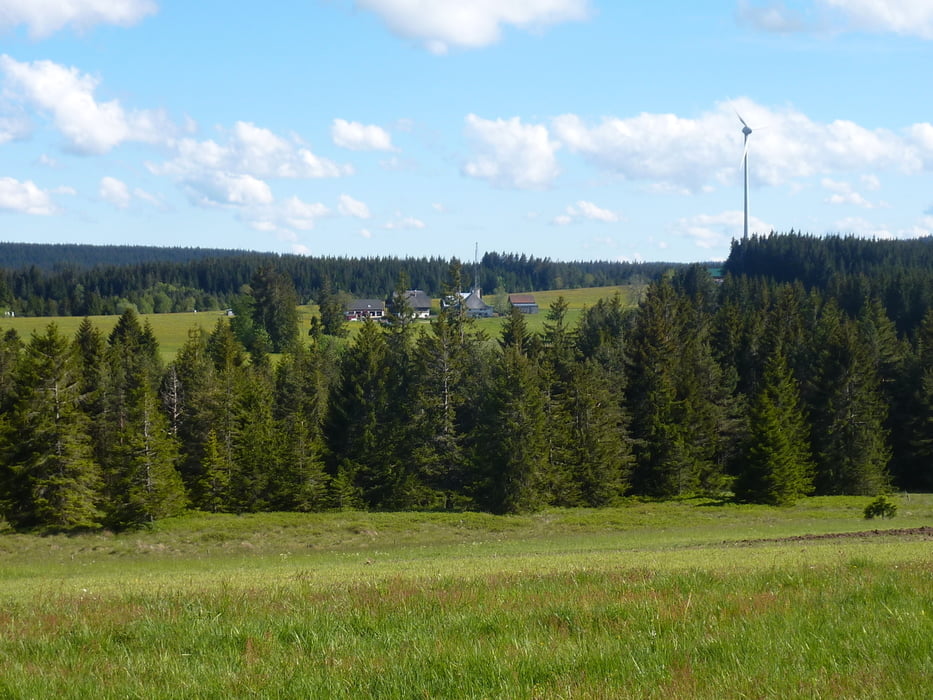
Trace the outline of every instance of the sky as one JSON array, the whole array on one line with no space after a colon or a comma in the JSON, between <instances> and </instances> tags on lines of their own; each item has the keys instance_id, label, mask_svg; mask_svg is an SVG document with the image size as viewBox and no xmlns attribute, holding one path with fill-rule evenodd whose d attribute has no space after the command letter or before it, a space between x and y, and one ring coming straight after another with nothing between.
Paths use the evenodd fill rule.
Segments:
<instances>
[{"instance_id":1,"label":"sky","mask_svg":"<svg viewBox=\"0 0 933 700\"><path fill-rule=\"evenodd\" d=\"M749 230L901 238L930 235L933 220L933 0L726 0L715 2L607 0L278 0L266 3L211 0L0 0L0 241L232 248L323 256L473 257L476 250L519 253L556 260L721 261L743 230L742 118L754 129L748 140Z\"/></svg>"}]
</instances>

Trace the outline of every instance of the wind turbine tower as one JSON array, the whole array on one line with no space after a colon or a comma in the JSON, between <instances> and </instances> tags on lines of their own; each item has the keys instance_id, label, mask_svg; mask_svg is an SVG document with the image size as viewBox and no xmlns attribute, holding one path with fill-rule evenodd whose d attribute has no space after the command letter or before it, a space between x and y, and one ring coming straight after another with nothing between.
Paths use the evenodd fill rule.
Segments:
<instances>
[{"instance_id":1,"label":"wind turbine tower","mask_svg":"<svg viewBox=\"0 0 933 700\"><path fill-rule=\"evenodd\" d=\"M748 152L749 148L748 143L749 136L753 133L753 129L749 127L743 118L736 112L738 117L743 126L742 132L744 136L744 146L742 160L744 168L744 218L743 241L748 240L748 208L749 186L748 161Z\"/></svg>"}]
</instances>

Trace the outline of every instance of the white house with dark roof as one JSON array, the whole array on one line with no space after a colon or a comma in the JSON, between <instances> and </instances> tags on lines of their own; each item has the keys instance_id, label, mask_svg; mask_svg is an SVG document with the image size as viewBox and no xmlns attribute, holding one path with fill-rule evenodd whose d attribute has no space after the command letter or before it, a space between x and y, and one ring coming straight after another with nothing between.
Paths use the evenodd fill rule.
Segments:
<instances>
[{"instance_id":1,"label":"white house with dark roof","mask_svg":"<svg viewBox=\"0 0 933 700\"><path fill-rule=\"evenodd\" d=\"M407 303L412 309L413 317L419 319L426 319L430 317L432 303L430 298L427 293L421 290L408 290L403 295Z\"/></svg>"},{"instance_id":2,"label":"white house with dark roof","mask_svg":"<svg viewBox=\"0 0 933 700\"><path fill-rule=\"evenodd\" d=\"M386 306L384 300L372 299L358 299L352 301L347 307L345 314L346 320L351 321L357 321L367 319L380 320L386 316Z\"/></svg>"}]
</instances>

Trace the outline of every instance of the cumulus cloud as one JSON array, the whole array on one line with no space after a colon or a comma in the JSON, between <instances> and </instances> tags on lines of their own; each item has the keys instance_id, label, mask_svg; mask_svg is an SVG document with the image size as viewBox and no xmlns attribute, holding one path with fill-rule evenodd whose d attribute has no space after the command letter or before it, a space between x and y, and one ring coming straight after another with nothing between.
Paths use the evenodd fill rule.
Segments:
<instances>
[{"instance_id":1,"label":"cumulus cloud","mask_svg":"<svg viewBox=\"0 0 933 700\"><path fill-rule=\"evenodd\" d=\"M157 11L158 6L153 0L0 0L0 28L8 28L25 25L33 38L44 38L66 27L82 31L99 24L109 24L121 26L131 26Z\"/></svg>"},{"instance_id":2,"label":"cumulus cloud","mask_svg":"<svg viewBox=\"0 0 933 700\"><path fill-rule=\"evenodd\" d=\"M124 182L112 177L107 176L102 178L99 189L99 196L104 200L119 208L127 208L131 200L131 195L128 186Z\"/></svg>"},{"instance_id":3,"label":"cumulus cloud","mask_svg":"<svg viewBox=\"0 0 933 700\"><path fill-rule=\"evenodd\" d=\"M672 227L672 233L693 241L697 247L718 252L727 253L732 240L744 229L744 214L740 211L728 211L719 214L711 215L703 214L691 217L682 218L676 221ZM749 220L749 233L767 233L772 230L772 226L757 218L750 215Z\"/></svg>"},{"instance_id":4,"label":"cumulus cloud","mask_svg":"<svg viewBox=\"0 0 933 700\"><path fill-rule=\"evenodd\" d=\"M220 170L245 174L257 177L298 178L330 178L352 174L353 168L318 156L296 142L287 140L266 129L247 122L240 121L235 124L232 130L222 132L224 138L222 144L212 140L199 141L189 138L180 139L174 145L177 157L165 163L149 165L151 172L185 178L204 172Z\"/></svg>"},{"instance_id":5,"label":"cumulus cloud","mask_svg":"<svg viewBox=\"0 0 933 700\"><path fill-rule=\"evenodd\" d=\"M364 203L353 198L346 194L342 194L339 199L338 207L338 211L345 216L350 216L362 219L366 219L370 218L370 211L368 206Z\"/></svg>"},{"instance_id":6,"label":"cumulus cloud","mask_svg":"<svg viewBox=\"0 0 933 700\"><path fill-rule=\"evenodd\" d=\"M551 139L546 125L523 124L519 118L488 120L469 114L466 119L467 134L476 151L463 167L462 172L468 176L486 180L498 187L525 189L540 189L550 184L560 174L555 155L559 146L558 142Z\"/></svg>"},{"instance_id":7,"label":"cumulus cloud","mask_svg":"<svg viewBox=\"0 0 933 700\"><path fill-rule=\"evenodd\" d=\"M334 119L331 128L331 133L333 141L336 145L350 150L363 151L367 150L390 151L395 150L392 144L390 136L387 131L377 125L367 125L357 122L351 122L341 119Z\"/></svg>"},{"instance_id":8,"label":"cumulus cloud","mask_svg":"<svg viewBox=\"0 0 933 700\"><path fill-rule=\"evenodd\" d=\"M295 231L308 231L314 229L318 220L329 215L330 211L324 204L306 202L295 196L280 202L265 202L260 206L254 206L243 209L238 217L245 221L254 229L264 232L275 233L283 240L298 240Z\"/></svg>"},{"instance_id":9,"label":"cumulus cloud","mask_svg":"<svg viewBox=\"0 0 933 700\"><path fill-rule=\"evenodd\" d=\"M174 126L163 112L152 110L126 110L117 99L100 103L94 96L100 80L71 67L66 67L50 61L19 62L3 54L0 58L0 66L7 92L49 117L64 137L70 150L82 154L102 154L127 141L163 143L174 133Z\"/></svg>"},{"instance_id":10,"label":"cumulus cloud","mask_svg":"<svg viewBox=\"0 0 933 700\"><path fill-rule=\"evenodd\" d=\"M433 0L429 2L406 0L356 0L356 5L379 16L389 29L396 35L419 42L434 54L446 54L451 47L478 49L499 41L504 26L533 30L570 21L582 21L590 15L589 0L454 0Z\"/></svg>"},{"instance_id":11,"label":"cumulus cloud","mask_svg":"<svg viewBox=\"0 0 933 700\"><path fill-rule=\"evenodd\" d=\"M21 181L8 177L0 177L0 211L14 212L35 215L52 215L56 210L49 192L41 189L31 181Z\"/></svg>"},{"instance_id":12,"label":"cumulus cloud","mask_svg":"<svg viewBox=\"0 0 933 700\"><path fill-rule=\"evenodd\" d=\"M618 222L620 218L618 214L610 210L602 208L589 201L581 200L574 205L570 205L566 208L565 213L554 218L553 223L557 225L565 225L582 220L589 220L607 223L613 223Z\"/></svg>"},{"instance_id":13,"label":"cumulus cloud","mask_svg":"<svg viewBox=\"0 0 933 700\"><path fill-rule=\"evenodd\" d=\"M828 178L824 178L821 182L822 187L831 193L825 201L831 204L844 204L853 205L864 208L870 209L886 205L882 204L876 204L868 200L861 194L854 189L851 183L843 181L838 181ZM871 189L878 189L877 179L872 176L864 176L861 180L864 186Z\"/></svg>"},{"instance_id":14,"label":"cumulus cloud","mask_svg":"<svg viewBox=\"0 0 933 700\"><path fill-rule=\"evenodd\" d=\"M764 31L778 33L787 33L800 31L805 29L807 25L803 17L797 12L788 8L780 2L770 2L765 5L755 5L744 0L738 5L737 17L742 24Z\"/></svg>"},{"instance_id":15,"label":"cumulus cloud","mask_svg":"<svg viewBox=\"0 0 933 700\"><path fill-rule=\"evenodd\" d=\"M761 31L788 33L787 32L816 30L833 32L848 31L865 31L873 33L892 33L917 37L928 40L933 38L933 4L920 0L814 0L806 6L804 13L788 8L784 2L771 0L766 3L741 2L738 11L739 21Z\"/></svg>"},{"instance_id":16,"label":"cumulus cloud","mask_svg":"<svg viewBox=\"0 0 933 700\"><path fill-rule=\"evenodd\" d=\"M31 126L28 119L21 113L17 114L0 114L0 145L9 142L25 138L31 132Z\"/></svg>"},{"instance_id":17,"label":"cumulus cloud","mask_svg":"<svg viewBox=\"0 0 933 700\"><path fill-rule=\"evenodd\" d=\"M210 139L202 141L186 138L174 142L175 158L162 163L148 163L147 167L154 174L173 177L185 186L198 204L243 205L266 204L272 201L272 195L265 178L297 178L306 179L333 178L352 174L353 168L318 156L295 140L287 140L266 129L247 122L237 122L231 130L223 130L221 143Z\"/></svg>"},{"instance_id":18,"label":"cumulus cloud","mask_svg":"<svg viewBox=\"0 0 933 700\"><path fill-rule=\"evenodd\" d=\"M656 187L693 192L707 191L716 184L731 184L739 181L743 136L735 111L739 111L750 125L768 127L754 132L749 139L749 171L752 184L782 185L796 178L863 170L894 170L911 173L933 165L933 125L915 125L901 132L863 127L850 121L816 122L791 107L771 109L743 98L717 104L714 109L695 118L680 117L672 114L643 114L627 118L606 118L592 125L573 113L556 117L551 124L554 137L568 149L595 165L633 181L645 181Z\"/></svg>"},{"instance_id":19,"label":"cumulus cloud","mask_svg":"<svg viewBox=\"0 0 933 700\"><path fill-rule=\"evenodd\" d=\"M120 209L126 209L136 200L158 208L164 208L162 201L154 195L140 188L135 188L131 191L127 184L116 178L106 176L101 179L98 194L101 199Z\"/></svg>"},{"instance_id":20,"label":"cumulus cloud","mask_svg":"<svg viewBox=\"0 0 933 700\"><path fill-rule=\"evenodd\" d=\"M203 206L232 206L237 207L270 204L274 201L270 186L265 182L248 174L237 174L218 172L203 173L200 177L188 179L184 182L193 203Z\"/></svg>"},{"instance_id":21,"label":"cumulus cloud","mask_svg":"<svg viewBox=\"0 0 933 700\"><path fill-rule=\"evenodd\" d=\"M395 217L386 223L383 228L390 230L409 230L424 229L427 225L421 220L411 216L402 216L401 213L396 213Z\"/></svg>"}]
</instances>

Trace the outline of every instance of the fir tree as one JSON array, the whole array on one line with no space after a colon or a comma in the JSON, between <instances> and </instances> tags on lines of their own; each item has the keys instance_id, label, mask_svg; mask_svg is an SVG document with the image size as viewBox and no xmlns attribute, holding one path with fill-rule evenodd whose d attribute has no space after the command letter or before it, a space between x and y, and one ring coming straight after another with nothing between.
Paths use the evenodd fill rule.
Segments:
<instances>
[{"instance_id":1,"label":"fir tree","mask_svg":"<svg viewBox=\"0 0 933 700\"><path fill-rule=\"evenodd\" d=\"M748 424L748 436L740 458L742 470L735 483L735 495L741 500L779 505L789 505L813 491L813 468L807 432L807 424L801 409L798 390L782 353L776 352L766 364L761 387L752 404Z\"/></svg>"},{"instance_id":2,"label":"fir tree","mask_svg":"<svg viewBox=\"0 0 933 700\"><path fill-rule=\"evenodd\" d=\"M483 491L483 499L489 509L496 513L515 513L535 510L549 502L546 486L547 459L545 438L546 422L544 399L533 364L512 345L504 349L500 363L494 370L484 413L486 420L483 426L483 440L478 446L477 452L483 470L487 476Z\"/></svg>"},{"instance_id":3,"label":"fir tree","mask_svg":"<svg viewBox=\"0 0 933 700\"><path fill-rule=\"evenodd\" d=\"M156 341L149 325L140 326L135 313L129 308L121 317L109 336L105 356L104 397L98 445L107 491L108 523L115 527L132 527L169 515L177 514L186 506L187 498L176 464L178 460L178 446L171 435L166 417L161 411L158 389L161 373L161 362Z\"/></svg>"},{"instance_id":4,"label":"fir tree","mask_svg":"<svg viewBox=\"0 0 933 700\"><path fill-rule=\"evenodd\" d=\"M816 483L818 494L876 495L887 488L889 483L887 468L891 456L884 426L887 410L880 393L878 373L859 338L854 322L845 319L835 304L831 302L823 309L813 345L819 348L811 409L813 423L812 438L817 468Z\"/></svg>"},{"instance_id":5,"label":"fir tree","mask_svg":"<svg viewBox=\"0 0 933 700\"><path fill-rule=\"evenodd\" d=\"M74 346L51 323L43 334L34 333L16 366L13 385L14 399L7 424L5 470L0 471L0 506L6 519L17 528L33 527L61 531L100 527L102 515L100 508L102 483L98 464L94 460L88 432L88 418L79 410L80 390L80 374Z\"/></svg>"}]
</instances>

